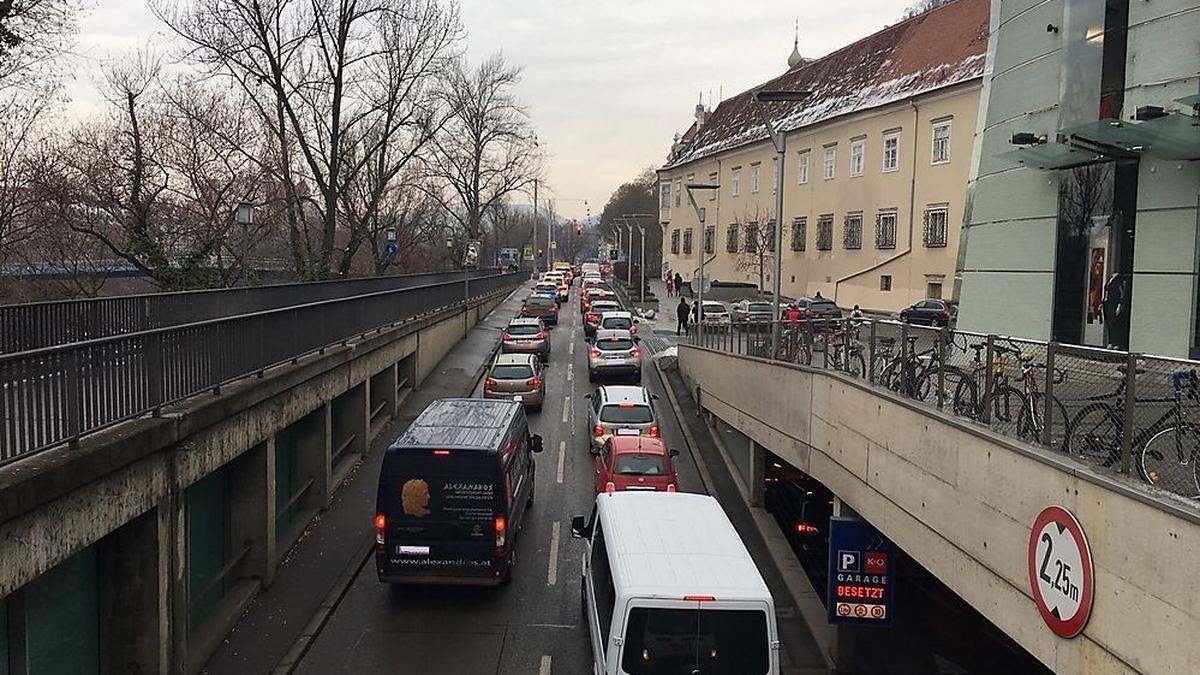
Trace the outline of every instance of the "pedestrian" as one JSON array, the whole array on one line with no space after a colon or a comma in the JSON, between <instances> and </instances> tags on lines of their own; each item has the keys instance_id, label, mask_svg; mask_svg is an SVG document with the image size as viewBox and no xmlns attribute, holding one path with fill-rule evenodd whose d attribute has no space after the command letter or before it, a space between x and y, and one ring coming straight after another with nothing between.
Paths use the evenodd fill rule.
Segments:
<instances>
[{"instance_id":1,"label":"pedestrian","mask_svg":"<svg viewBox=\"0 0 1200 675\"><path fill-rule=\"evenodd\" d=\"M677 309L677 327L676 336L680 335L681 329L684 335L689 334L689 318L691 309L686 299L681 297Z\"/></svg>"},{"instance_id":2,"label":"pedestrian","mask_svg":"<svg viewBox=\"0 0 1200 675\"><path fill-rule=\"evenodd\" d=\"M850 319L860 320L864 318L864 315L859 305L855 304L851 312Z\"/></svg>"},{"instance_id":3,"label":"pedestrian","mask_svg":"<svg viewBox=\"0 0 1200 675\"><path fill-rule=\"evenodd\" d=\"M823 299L820 291L818 290L815 295L815 298L813 299Z\"/></svg>"},{"instance_id":4,"label":"pedestrian","mask_svg":"<svg viewBox=\"0 0 1200 675\"><path fill-rule=\"evenodd\" d=\"M677 271L674 276L674 287L676 294L682 297L683 287L683 280L680 274Z\"/></svg>"},{"instance_id":5,"label":"pedestrian","mask_svg":"<svg viewBox=\"0 0 1200 675\"><path fill-rule=\"evenodd\" d=\"M672 298L673 288L673 278L668 277L666 281L666 288L667 296Z\"/></svg>"}]
</instances>

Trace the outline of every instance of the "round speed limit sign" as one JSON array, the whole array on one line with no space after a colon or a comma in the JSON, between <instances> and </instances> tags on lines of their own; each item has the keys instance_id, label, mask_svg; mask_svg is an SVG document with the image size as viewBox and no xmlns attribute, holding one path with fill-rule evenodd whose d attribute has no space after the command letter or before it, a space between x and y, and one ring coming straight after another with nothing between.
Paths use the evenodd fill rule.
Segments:
<instances>
[{"instance_id":1,"label":"round speed limit sign","mask_svg":"<svg viewBox=\"0 0 1200 675\"><path fill-rule=\"evenodd\" d=\"M1080 524L1070 512L1060 506L1048 506L1037 516L1032 528L1028 548L1028 570L1033 598L1044 621L1055 634L1064 638L1073 638L1081 632L1089 619L1093 601L1094 575L1090 549Z\"/></svg>"}]
</instances>

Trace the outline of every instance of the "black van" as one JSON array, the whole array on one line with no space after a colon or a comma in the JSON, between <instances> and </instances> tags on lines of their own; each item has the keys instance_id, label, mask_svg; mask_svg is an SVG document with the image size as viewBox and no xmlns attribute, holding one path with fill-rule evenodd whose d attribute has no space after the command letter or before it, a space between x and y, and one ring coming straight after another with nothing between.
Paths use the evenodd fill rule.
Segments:
<instances>
[{"instance_id":1,"label":"black van","mask_svg":"<svg viewBox=\"0 0 1200 675\"><path fill-rule=\"evenodd\" d=\"M406 584L496 585L510 580L516 534L520 531L524 512L533 503L535 467L533 454L542 451L542 437L531 434L522 405L515 401L472 399L442 399L432 402L387 450L380 473L375 521L377 570L381 582Z\"/></svg>"}]
</instances>

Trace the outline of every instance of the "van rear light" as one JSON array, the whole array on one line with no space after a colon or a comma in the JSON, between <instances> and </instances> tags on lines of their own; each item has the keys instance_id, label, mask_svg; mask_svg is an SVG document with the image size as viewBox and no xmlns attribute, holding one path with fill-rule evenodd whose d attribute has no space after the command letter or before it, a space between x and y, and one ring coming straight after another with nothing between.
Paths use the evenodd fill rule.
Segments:
<instances>
[{"instance_id":1,"label":"van rear light","mask_svg":"<svg viewBox=\"0 0 1200 675\"><path fill-rule=\"evenodd\" d=\"M535 340L541 340L545 339L546 335L545 332L539 332L533 336L534 341Z\"/></svg>"},{"instance_id":2,"label":"van rear light","mask_svg":"<svg viewBox=\"0 0 1200 675\"><path fill-rule=\"evenodd\" d=\"M819 532L819 528L810 524L804 523L796 523L795 528L796 532L802 534L814 534Z\"/></svg>"},{"instance_id":3,"label":"van rear light","mask_svg":"<svg viewBox=\"0 0 1200 675\"><path fill-rule=\"evenodd\" d=\"M494 528L496 552L498 556L504 555L504 551L506 544L506 533L507 525L505 516L497 514L494 518Z\"/></svg>"},{"instance_id":4,"label":"van rear light","mask_svg":"<svg viewBox=\"0 0 1200 675\"><path fill-rule=\"evenodd\" d=\"M710 595L686 595L682 597L684 601L703 602L710 602L715 601L715 597Z\"/></svg>"},{"instance_id":5,"label":"van rear light","mask_svg":"<svg viewBox=\"0 0 1200 675\"><path fill-rule=\"evenodd\" d=\"M497 381L490 377L486 378L484 383L485 389L489 389L494 387L497 385Z\"/></svg>"},{"instance_id":6,"label":"van rear light","mask_svg":"<svg viewBox=\"0 0 1200 675\"><path fill-rule=\"evenodd\" d=\"M374 519L374 527L376 531L376 544L382 547L385 543L386 521L386 516L380 512Z\"/></svg>"},{"instance_id":7,"label":"van rear light","mask_svg":"<svg viewBox=\"0 0 1200 675\"><path fill-rule=\"evenodd\" d=\"M506 331L502 333L502 340L503 340L507 341L511 339L511 335Z\"/></svg>"},{"instance_id":8,"label":"van rear light","mask_svg":"<svg viewBox=\"0 0 1200 675\"><path fill-rule=\"evenodd\" d=\"M630 350L629 355L630 357L635 358L640 356L640 350L635 347Z\"/></svg>"},{"instance_id":9,"label":"van rear light","mask_svg":"<svg viewBox=\"0 0 1200 675\"><path fill-rule=\"evenodd\" d=\"M657 438L660 437L660 431L659 426L655 425L650 427L648 434L651 437Z\"/></svg>"},{"instance_id":10,"label":"van rear light","mask_svg":"<svg viewBox=\"0 0 1200 675\"><path fill-rule=\"evenodd\" d=\"M526 385L532 387L537 387L541 386L541 379L537 376L526 381Z\"/></svg>"},{"instance_id":11,"label":"van rear light","mask_svg":"<svg viewBox=\"0 0 1200 675\"><path fill-rule=\"evenodd\" d=\"M433 453L436 456L447 456L451 455L451 450L440 449L442 450L434 450Z\"/></svg>"},{"instance_id":12,"label":"van rear light","mask_svg":"<svg viewBox=\"0 0 1200 675\"><path fill-rule=\"evenodd\" d=\"M614 482L610 481L606 483L605 490L606 494L612 494L616 491L616 487Z\"/></svg>"},{"instance_id":13,"label":"van rear light","mask_svg":"<svg viewBox=\"0 0 1200 675\"><path fill-rule=\"evenodd\" d=\"M597 425L593 427L593 434L598 437L604 435L604 429L601 425Z\"/></svg>"},{"instance_id":14,"label":"van rear light","mask_svg":"<svg viewBox=\"0 0 1200 675\"><path fill-rule=\"evenodd\" d=\"M673 493L677 491L676 485L672 483L667 485L666 491L669 493Z\"/></svg>"},{"instance_id":15,"label":"van rear light","mask_svg":"<svg viewBox=\"0 0 1200 675\"><path fill-rule=\"evenodd\" d=\"M622 403L618 403L618 407L624 409L630 409L634 407L634 404L630 402L620 402Z\"/></svg>"}]
</instances>

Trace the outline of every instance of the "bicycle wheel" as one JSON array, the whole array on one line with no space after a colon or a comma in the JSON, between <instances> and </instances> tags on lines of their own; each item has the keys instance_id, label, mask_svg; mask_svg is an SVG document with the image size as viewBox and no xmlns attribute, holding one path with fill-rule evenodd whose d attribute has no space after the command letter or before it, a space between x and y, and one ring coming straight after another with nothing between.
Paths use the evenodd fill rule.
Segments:
<instances>
[{"instance_id":1,"label":"bicycle wheel","mask_svg":"<svg viewBox=\"0 0 1200 675\"><path fill-rule=\"evenodd\" d=\"M1138 470L1143 479L1151 484L1177 494L1191 498L1200 497L1200 482L1194 465L1200 448L1200 428L1188 423L1158 431L1136 454Z\"/></svg>"},{"instance_id":2,"label":"bicycle wheel","mask_svg":"<svg viewBox=\"0 0 1200 675\"><path fill-rule=\"evenodd\" d=\"M979 404L976 384L972 376L966 374L957 384L954 389L952 409L955 415L979 420L981 408Z\"/></svg>"},{"instance_id":3,"label":"bicycle wheel","mask_svg":"<svg viewBox=\"0 0 1200 675\"><path fill-rule=\"evenodd\" d=\"M1022 396L1022 404L1018 415L1017 426L1017 432L1019 437L1032 443L1040 444L1045 426L1045 393L1035 391L1031 398ZM1056 397L1051 399L1054 408L1051 435L1051 448L1066 451L1065 444L1067 435L1066 430L1068 421L1065 408Z\"/></svg>"},{"instance_id":4,"label":"bicycle wheel","mask_svg":"<svg viewBox=\"0 0 1200 675\"><path fill-rule=\"evenodd\" d=\"M996 386L992 393L992 424L1008 425L1014 422L1019 411L1023 395L1016 389L1006 384Z\"/></svg>"},{"instance_id":5,"label":"bicycle wheel","mask_svg":"<svg viewBox=\"0 0 1200 675\"><path fill-rule=\"evenodd\" d=\"M1096 402L1083 407L1070 421L1067 445L1073 453L1089 461L1098 462L1107 468L1119 462L1122 433L1122 424L1116 410L1112 405L1102 402Z\"/></svg>"},{"instance_id":6,"label":"bicycle wheel","mask_svg":"<svg viewBox=\"0 0 1200 675\"><path fill-rule=\"evenodd\" d=\"M954 397L958 384L966 379L966 374L958 368L951 366L946 366L940 370L942 374L939 379L939 370L935 367L928 370L923 374L918 390L923 402L936 406L938 401L938 384L940 378L942 389L942 406L949 408L953 406Z\"/></svg>"},{"instance_id":7,"label":"bicycle wheel","mask_svg":"<svg viewBox=\"0 0 1200 675\"><path fill-rule=\"evenodd\" d=\"M865 357L863 355L861 351L856 351L851 354L848 360L848 364L846 370L847 373L855 377L865 377L867 372Z\"/></svg>"}]
</instances>

